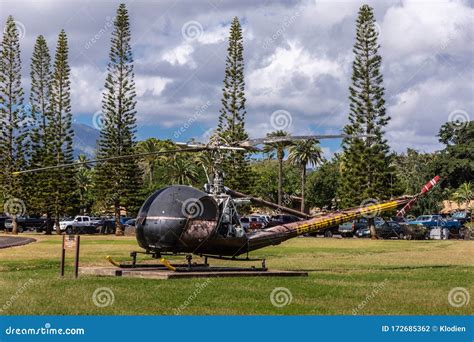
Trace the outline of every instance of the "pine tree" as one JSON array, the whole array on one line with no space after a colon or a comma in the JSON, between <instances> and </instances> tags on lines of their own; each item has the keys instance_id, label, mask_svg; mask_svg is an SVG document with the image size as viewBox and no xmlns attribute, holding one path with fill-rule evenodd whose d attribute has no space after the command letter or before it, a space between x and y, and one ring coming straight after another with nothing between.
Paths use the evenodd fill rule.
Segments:
<instances>
[{"instance_id":1,"label":"pine tree","mask_svg":"<svg viewBox=\"0 0 474 342\"><path fill-rule=\"evenodd\" d=\"M70 100L70 68L68 62L68 49L66 32L62 30L59 35L56 50L50 93L50 104L51 121L48 134L51 134L51 151L47 159L52 159L51 163L55 165L65 164L69 164L73 162L73 147L72 145L74 132L72 128L72 116ZM73 202L74 186L74 178L75 172L74 168L68 167L55 170L52 178L51 176L49 186L51 190L50 195L52 202L51 211L55 221L56 231L60 233L59 218L70 210Z\"/></svg>"},{"instance_id":2,"label":"pine tree","mask_svg":"<svg viewBox=\"0 0 474 342\"><path fill-rule=\"evenodd\" d=\"M378 52L379 46L377 39L378 35L375 26L375 20L372 8L365 4L360 8L356 24L356 40L353 51L355 55L353 65L352 82L350 88L350 106L349 123L344 127L344 132L348 134L371 134L375 137L343 140L342 170L338 191L342 206L355 206L372 199L381 200L390 196L392 181L391 177L394 171L391 162L392 158L383 130L390 119L385 112L383 77L380 71L382 59Z\"/></svg>"},{"instance_id":3,"label":"pine tree","mask_svg":"<svg viewBox=\"0 0 474 342\"><path fill-rule=\"evenodd\" d=\"M13 175L13 172L23 169L25 164L27 150L26 127L26 120L25 108L23 107L24 93L21 84L21 61L20 56L19 33L12 15L7 18L1 46L0 59L0 121L1 125L0 132L0 185L5 208L12 217L13 223L12 233L17 234L17 215L25 214L25 203L22 197L23 193L24 177L17 175Z\"/></svg>"},{"instance_id":4,"label":"pine tree","mask_svg":"<svg viewBox=\"0 0 474 342\"><path fill-rule=\"evenodd\" d=\"M111 40L110 61L107 68L108 73L106 77L105 86L102 103L102 110L104 118L99 140L98 157L103 158L134 154L136 123L136 99L133 65L133 57L130 42L131 36L128 12L125 5L121 4L118 9L114 23L114 29ZM121 206L126 206L129 211L136 209L138 189L140 188L140 176L138 164L135 159L123 159L107 162L97 166L97 175L96 179L98 194L114 207L116 230L116 235L123 235L123 228L120 222L120 216Z\"/></svg>"},{"instance_id":5,"label":"pine tree","mask_svg":"<svg viewBox=\"0 0 474 342\"><path fill-rule=\"evenodd\" d=\"M51 118L50 104L51 76L51 59L48 47L44 37L41 34L36 40L31 63L30 72L31 81L30 100L31 109L30 114L30 120L32 124L31 133L31 151L30 168L38 168L52 165L53 159L51 155L52 143L52 137L50 133L50 126L54 124ZM52 171L44 171L28 174L27 175L29 179L28 183L31 190L30 205L33 211L40 213L46 213L48 220L48 224L46 230L47 235L51 233L51 229L50 220L51 216L50 187L52 175Z\"/></svg>"},{"instance_id":6,"label":"pine tree","mask_svg":"<svg viewBox=\"0 0 474 342\"><path fill-rule=\"evenodd\" d=\"M245 93L243 47L243 39L241 26L237 17L235 17L231 24L228 49L228 55L226 61L225 76L224 81L223 94L221 102L222 106L217 129L217 134L224 143L232 145L240 141L248 139L248 135L245 129L245 117L246 113L245 106ZM232 151L227 153L223 161L223 167L227 186L237 190L246 191L250 188L249 179L249 173L250 171L249 162L244 151Z\"/></svg>"}]
</instances>

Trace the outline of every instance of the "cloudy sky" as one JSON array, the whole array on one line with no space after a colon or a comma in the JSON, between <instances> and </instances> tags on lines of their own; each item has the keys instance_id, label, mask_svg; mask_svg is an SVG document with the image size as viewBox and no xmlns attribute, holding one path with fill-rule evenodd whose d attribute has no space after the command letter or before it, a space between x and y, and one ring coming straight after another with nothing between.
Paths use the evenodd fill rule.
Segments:
<instances>
[{"instance_id":1,"label":"cloudy sky","mask_svg":"<svg viewBox=\"0 0 474 342\"><path fill-rule=\"evenodd\" d=\"M243 26L247 108L247 129L252 137L261 136L277 128L284 128L294 134L325 133L340 132L347 120L348 108L348 88L350 80L356 17L359 7L366 2L374 8L381 47L388 114L392 117L386 135L393 149L400 152L409 147L424 151L440 149L436 136L441 124L452 118L474 119L474 14L473 1L258 1L253 0L149 1L126 1L130 13L138 99L138 138L156 137L184 141L192 137L203 140L216 125L219 109L229 27L232 17L238 16ZM3 25L9 13L14 16L22 35L21 41L24 87L29 88L29 64L35 39L40 33L46 37L50 49L54 51L58 32L64 28L69 37L73 111L75 122L95 125L100 107L114 14L118 5L117 1L0 0L0 19ZM340 149L340 141L321 142L328 155Z\"/></svg>"}]
</instances>

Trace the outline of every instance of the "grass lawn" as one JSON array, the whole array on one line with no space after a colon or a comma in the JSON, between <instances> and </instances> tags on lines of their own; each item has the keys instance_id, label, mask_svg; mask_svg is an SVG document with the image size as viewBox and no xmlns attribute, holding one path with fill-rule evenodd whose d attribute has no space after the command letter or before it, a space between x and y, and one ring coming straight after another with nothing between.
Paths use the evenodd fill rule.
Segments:
<instances>
[{"instance_id":1,"label":"grass lawn","mask_svg":"<svg viewBox=\"0 0 474 342\"><path fill-rule=\"evenodd\" d=\"M295 315L299 314L332 315L340 314L383 315L472 315L474 298L467 304L460 307L450 306L447 295L454 287L463 287L474 297L474 241L400 241L392 240L299 238L254 252L253 257L266 257L268 268L287 270L307 270L309 277L281 278L226 278L167 280L85 277L76 280L72 278L73 251L68 249L67 276L63 279L59 278L60 236L30 235L39 241L28 245L0 250L0 315L135 315L172 315L177 313L185 315ZM109 265L104 256L110 255L120 261L129 260L129 252L138 248L133 237L95 236L81 236L81 265ZM100 287L108 287L114 294L114 304L104 307L97 307L92 300L93 292ZM291 294L292 300L288 305L281 307L273 306L269 295L278 287L286 288ZM211 260L211 264L229 264L229 262ZM250 265L259 263L236 263L232 265Z\"/></svg>"}]
</instances>

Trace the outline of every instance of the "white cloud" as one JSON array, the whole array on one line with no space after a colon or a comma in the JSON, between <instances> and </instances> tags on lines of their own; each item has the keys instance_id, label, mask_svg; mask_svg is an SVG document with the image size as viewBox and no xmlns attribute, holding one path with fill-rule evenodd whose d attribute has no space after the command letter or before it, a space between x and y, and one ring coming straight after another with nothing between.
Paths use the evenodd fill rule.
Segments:
<instances>
[{"instance_id":1,"label":"white cloud","mask_svg":"<svg viewBox=\"0 0 474 342\"><path fill-rule=\"evenodd\" d=\"M211 29L207 29L203 30L202 34L198 37L197 41L202 44L213 44L220 43L227 40L227 39L229 32L229 26L222 25L218 25L218 26Z\"/></svg>"},{"instance_id":2,"label":"white cloud","mask_svg":"<svg viewBox=\"0 0 474 342\"><path fill-rule=\"evenodd\" d=\"M95 66L83 65L76 66L72 66L70 75L71 81L71 104L73 112L74 113L86 112L93 113L101 109L102 90L104 85L106 73L96 69Z\"/></svg>"},{"instance_id":3,"label":"white cloud","mask_svg":"<svg viewBox=\"0 0 474 342\"><path fill-rule=\"evenodd\" d=\"M169 51L164 53L162 58L166 61L173 65L187 65L191 68L196 68L196 64L192 57L192 53L194 52L194 48L190 44L184 43Z\"/></svg>"},{"instance_id":4,"label":"white cloud","mask_svg":"<svg viewBox=\"0 0 474 342\"><path fill-rule=\"evenodd\" d=\"M383 19L381 42L390 59L409 58L416 58L420 55L428 56L446 49L465 49L466 38L470 29L472 33L472 22L474 10L460 1L434 1L426 2L409 0L388 9Z\"/></svg>"},{"instance_id":5,"label":"white cloud","mask_svg":"<svg viewBox=\"0 0 474 342\"><path fill-rule=\"evenodd\" d=\"M270 103L273 105L291 109L306 109L309 103L314 101L314 98L308 98L308 91L312 88L324 87L324 84L318 83L318 79L322 76L328 76L333 78L337 81L343 81L343 72L341 65L338 61L328 59L324 56L317 56L311 55L298 41L290 41L286 47L278 47L275 51L264 63L263 67L254 69L248 73L247 88L249 101L254 105L266 105Z\"/></svg>"},{"instance_id":6,"label":"white cloud","mask_svg":"<svg viewBox=\"0 0 474 342\"><path fill-rule=\"evenodd\" d=\"M157 76L146 76L142 75L136 79L136 92L139 97L146 95L144 94L149 94L156 97L159 97L164 89L167 83L171 82L169 79Z\"/></svg>"},{"instance_id":7,"label":"white cloud","mask_svg":"<svg viewBox=\"0 0 474 342\"><path fill-rule=\"evenodd\" d=\"M305 0L299 10L303 17L302 22L316 22L317 25L322 27L329 28L340 23L345 19L354 16L361 4L354 1L323 1Z\"/></svg>"},{"instance_id":8,"label":"white cloud","mask_svg":"<svg viewBox=\"0 0 474 342\"><path fill-rule=\"evenodd\" d=\"M388 126L387 136L391 145L395 150L400 151L410 147L414 147L426 151L432 151L441 147L436 136L441 125L448 121L449 115L452 111L459 110L466 111L471 117L473 112L469 113L474 107L474 97L467 101L470 92L472 96L472 89L466 88L464 80L460 78L449 79L445 80L433 78L413 86L397 95L393 104L388 107L387 111L392 118ZM461 101L457 98L461 97L467 100Z\"/></svg>"}]
</instances>

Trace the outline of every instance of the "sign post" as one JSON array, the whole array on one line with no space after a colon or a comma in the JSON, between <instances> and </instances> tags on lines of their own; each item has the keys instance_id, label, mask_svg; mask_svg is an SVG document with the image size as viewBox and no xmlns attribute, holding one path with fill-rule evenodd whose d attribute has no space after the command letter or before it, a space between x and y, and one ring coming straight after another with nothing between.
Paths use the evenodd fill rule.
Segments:
<instances>
[{"instance_id":1,"label":"sign post","mask_svg":"<svg viewBox=\"0 0 474 342\"><path fill-rule=\"evenodd\" d=\"M80 236L78 235L76 235L75 258L75 277L77 280L78 276L79 260L79 256L80 240Z\"/></svg>"},{"instance_id":2,"label":"sign post","mask_svg":"<svg viewBox=\"0 0 474 342\"><path fill-rule=\"evenodd\" d=\"M65 235L63 235L62 238L61 259L61 271L60 273L62 278L64 276L65 258Z\"/></svg>"},{"instance_id":3,"label":"sign post","mask_svg":"<svg viewBox=\"0 0 474 342\"><path fill-rule=\"evenodd\" d=\"M61 263L61 275L63 278L64 274L65 264L65 260L66 248L75 249L75 253L74 272L75 278L78 278L79 259L80 237L79 235L63 235L62 240Z\"/></svg>"}]
</instances>

